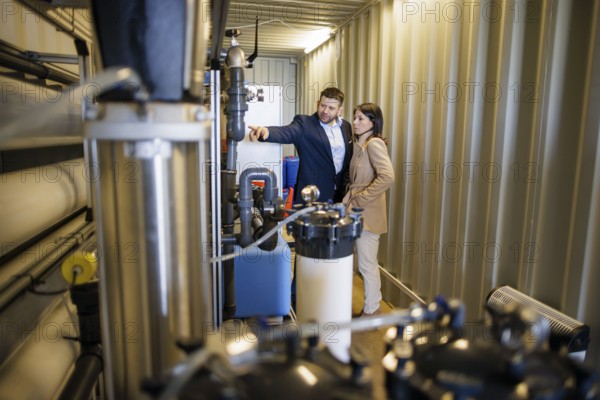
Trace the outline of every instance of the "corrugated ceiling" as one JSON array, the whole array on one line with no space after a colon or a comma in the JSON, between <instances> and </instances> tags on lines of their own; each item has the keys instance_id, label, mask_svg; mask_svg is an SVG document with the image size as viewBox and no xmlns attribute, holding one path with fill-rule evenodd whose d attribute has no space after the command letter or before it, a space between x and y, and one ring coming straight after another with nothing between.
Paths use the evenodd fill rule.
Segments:
<instances>
[{"instance_id":1,"label":"corrugated ceiling","mask_svg":"<svg viewBox=\"0 0 600 400\"><path fill-rule=\"evenodd\" d=\"M272 56L296 57L304 55L304 50L309 39L317 30L328 27L335 29L346 22L364 7L373 2L372 0L356 0L312 1L308 0L274 1L246 0L248 1L231 1L228 12L227 29L240 28L242 33L238 38L239 43L247 54L252 53L254 46L254 26L256 18L259 17L259 56ZM228 37L224 43L224 47L229 46Z\"/></svg>"}]
</instances>

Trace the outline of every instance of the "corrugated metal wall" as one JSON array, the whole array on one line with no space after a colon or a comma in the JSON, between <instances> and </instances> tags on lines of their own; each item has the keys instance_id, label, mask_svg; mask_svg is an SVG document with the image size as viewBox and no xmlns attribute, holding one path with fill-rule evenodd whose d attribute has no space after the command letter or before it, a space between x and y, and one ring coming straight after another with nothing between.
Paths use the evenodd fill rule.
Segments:
<instances>
[{"instance_id":1,"label":"corrugated metal wall","mask_svg":"<svg viewBox=\"0 0 600 400\"><path fill-rule=\"evenodd\" d=\"M88 42L92 43L92 15L90 9L64 7L58 8L38 2L31 2L33 7L26 6L24 2L20 2L13 0L5 0L0 5L0 39L18 47L22 50L65 55L77 55L73 39L67 32ZM61 67L74 73L78 73L78 65L61 65ZM59 31L58 27L62 28L65 32Z\"/></svg>"},{"instance_id":2,"label":"corrugated metal wall","mask_svg":"<svg viewBox=\"0 0 600 400\"><path fill-rule=\"evenodd\" d=\"M345 117L351 119L354 104L370 101L381 104L397 179L389 194L390 230L380 249L380 258L385 268L420 295L430 299L437 294L462 298L466 303L470 319L482 318L484 298L494 286L507 284L592 326L592 342L588 359L600 366L600 289L600 155L600 33L598 28L599 2L572 0L396 1L382 0L338 30L335 37L301 60L302 112L313 113L320 89L329 83L337 84L347 94ZM391 298L399 306L402 299Z\"/></svg>"}]
</instances>

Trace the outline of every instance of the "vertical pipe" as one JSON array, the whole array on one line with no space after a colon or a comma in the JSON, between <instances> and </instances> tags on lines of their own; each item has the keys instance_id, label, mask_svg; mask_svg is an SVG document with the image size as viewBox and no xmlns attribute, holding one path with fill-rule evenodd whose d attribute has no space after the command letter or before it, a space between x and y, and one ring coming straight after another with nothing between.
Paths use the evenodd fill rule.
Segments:
<instances>
[{"instance_id":1,"label":"vertical pipe","mask_svg":"<svg viewBox=\"0 0 600 400\"><path fill-rule=\"evenodd\" d=\"M221 117L221 101L219 88L220 78L220 69L212 69L210 72L210 89L211 96L210 100L213 122L211 130L210 149L210 158L213 162L205 169L209 175L208 180L212 188L221 188L221 165L220 161L221 157L221 139L220 135ZM211 217L212 227L211 236L213 241L211 245L215 258L220 257L223 251L220 246L222 235L221 225L222 207L222 195L220 190L211 190ZM212 284L215 301L213 311L215 324L214 328L221 325L222 319L223 292L222 288L223 274L220 261L214 261L211 266L213 279Z\"/></svg>"},{"instance_id":2,"label":"vertical pipe","mask_svg":"<svg viewBox=\"0 0 600 400\"><path fill-rule=\"evenodd\" d=\"M235 189L235 181L237 158L237 142L243 140L245 133L244 115L248 108L246 101L246 91L244 87L244 73L243 69L245 62L244 53L242 49L236 45L235 39L232 39L232 46L228 51L226 63L229 68L230 78L227 90L229 101L226 107L227 121L227 151L226 168L223 172L224 176L222 191L223 217L223 233L228 234L233 234L234 211L233 204L229 201L230 193ZM234 270L234 260L226 260L224 264L224 318L228 319L234 317L236 308L235 299ZM234 246L227 243L224 247L224 254L231 254L234 250ZM246 221L242 221L243 229L251 229L250 224L244 225Z\"/></svg>"}]
</instances>

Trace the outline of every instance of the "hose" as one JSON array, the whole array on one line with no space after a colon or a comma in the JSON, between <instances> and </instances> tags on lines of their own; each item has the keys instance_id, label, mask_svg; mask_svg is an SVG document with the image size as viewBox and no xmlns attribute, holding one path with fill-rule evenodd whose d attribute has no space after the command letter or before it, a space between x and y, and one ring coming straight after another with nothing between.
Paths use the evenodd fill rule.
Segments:
<instances>
[{"instance_id":1,"label":"hose","mask_svg":"<svg viewBox=\"0 0 600 400\"><path fill-rule=\"evenodd\" d=\"M197 372L199 368L203 366L212 355L207 349L202 348L195 352L185 361L185 365L179 366L174 369L174 374L173 379L165 389L159 398L159 400L168 400L176 397L191 377Z\"/></svg>"},{"instance_id":2,"label":"hose","mask_svg":"<svg viewBox=\"0 0 600 400\"><path fill-rule=\"evenodd\" d=\"M301 210L289 216L283 220L276 226L270 230L258 240L248 246L260 246L264 242L271 236L277 232L282 226L307 213L317 210L317 207L312 206ZM216 262L220 262L232 259L239 256L243 254L242 249L240 251L233 253L214 258L210 258L209 261L211 263Z\"/></svg>"}]
</instances>

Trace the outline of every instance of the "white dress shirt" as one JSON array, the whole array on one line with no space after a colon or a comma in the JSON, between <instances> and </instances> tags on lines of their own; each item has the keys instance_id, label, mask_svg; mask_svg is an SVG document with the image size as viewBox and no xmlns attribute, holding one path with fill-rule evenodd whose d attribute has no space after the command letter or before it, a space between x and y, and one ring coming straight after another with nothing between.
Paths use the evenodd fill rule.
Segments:
<instances>
[{"instance_id":1,"label":"white dress shirt","mask_svg":"<svg viewBox=\"0 0 600 400\"><path fill-rule=\"evenodd\" d=\"M331 147L333 160L334 162L336 174L342 170L344 160L345 152L345 147L343 135L341 129L342 122L341 118L337 118L335 122L331 125L325 124L323 122L319 121L324 130L325 131Z\"/></svg>"}]
</instances>

